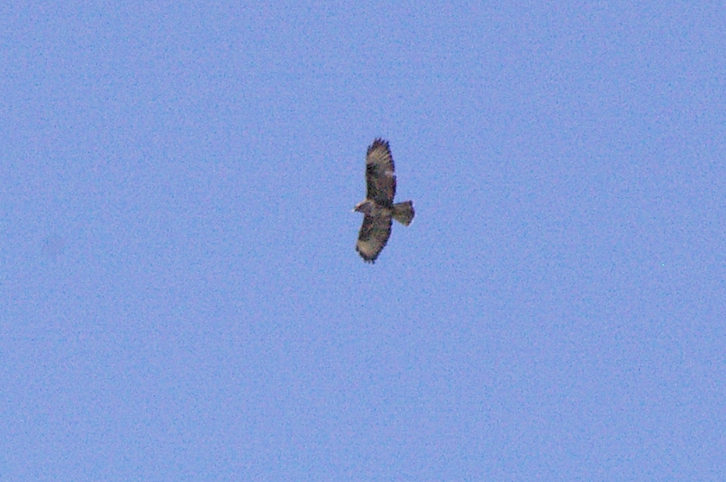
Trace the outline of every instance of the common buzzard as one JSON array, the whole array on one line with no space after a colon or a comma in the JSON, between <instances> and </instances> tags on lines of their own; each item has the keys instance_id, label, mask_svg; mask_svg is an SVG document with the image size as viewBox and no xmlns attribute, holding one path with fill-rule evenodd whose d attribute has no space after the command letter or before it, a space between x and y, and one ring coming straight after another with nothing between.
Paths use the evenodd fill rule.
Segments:
<instances>
[{"instance_id":1,"label":"common buzzard","mask_svg":"<svg viewBox=\"0 0 726 482\"><path fill-rule=\"evenodd\" d=\"M366 158L366 174L367 190L366 199L356 205L354 211L364 213L364 219L361 227L356 245L356 250L365 261L373 263L385 246L390 236L393 219L408 227L415 215L412 200L393 204L396 187L395 169L388 141L378 138L368 148Z\"/></svg>"}]
</instances>

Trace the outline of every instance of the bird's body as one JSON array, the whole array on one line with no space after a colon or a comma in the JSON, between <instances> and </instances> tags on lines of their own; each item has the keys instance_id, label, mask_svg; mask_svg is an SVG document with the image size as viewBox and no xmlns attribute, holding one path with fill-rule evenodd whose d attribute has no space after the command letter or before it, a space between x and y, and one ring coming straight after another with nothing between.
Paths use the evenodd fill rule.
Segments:
<instances>
[{"instance_id":1,"label":"bird's body","mask_svg":"<svg viewBox=\"0 0 726 482\"><path fill-rule=\"evenodd\" d=\"M366 163L366 172L367 192L366 199L357 204L353 210L364 213L364 220L359 233L356 249L364 261L373 263L387 243L391 232L392 218L406 226L410 224L415 214L412 201L407 201L394 204L396 185L395 169L388 141L376 139L367 150Z\"/></svg>"}]
</instances>

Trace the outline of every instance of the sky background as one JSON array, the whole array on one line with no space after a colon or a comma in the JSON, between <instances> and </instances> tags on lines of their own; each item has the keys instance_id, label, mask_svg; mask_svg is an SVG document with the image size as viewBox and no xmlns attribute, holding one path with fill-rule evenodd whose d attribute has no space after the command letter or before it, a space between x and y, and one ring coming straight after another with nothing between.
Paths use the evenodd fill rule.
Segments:
<instances>
[{"instance_id":1,"label":"sky background","mask_svg":"<svg viewBox=\"0 0 726 482\"><path fill-rule=\"evenodd\" d=\"M14 481L239 481L724 480L726 465L726 10L721 1L594 2L345 2L4 2L0 8L0 480ZM378 136L390 140L398 175L398 200L414 199L417 215L409 228L396 224L388 245L374 265L363 263L353 248L363 216L350 210L364 195L365 148Z\"/></svg>"}]
</instances>

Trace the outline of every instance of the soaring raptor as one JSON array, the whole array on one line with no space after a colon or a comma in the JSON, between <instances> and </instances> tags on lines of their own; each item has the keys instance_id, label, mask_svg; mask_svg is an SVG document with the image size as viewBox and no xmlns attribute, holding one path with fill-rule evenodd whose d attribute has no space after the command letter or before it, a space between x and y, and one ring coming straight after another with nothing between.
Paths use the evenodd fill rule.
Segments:
<instances>
[{"instance_id":1,"label":"soaring raptor","mask_svg":"<svg viewBox=\"0 0 726 482\"><path fill-rule=\"evenodd\" d=\"M393 219L408 227L415 215L412 200L393 204L396 187L395 169L388 141L378 138L368 148L366 158L366 174L367 190L366 199L356 205L354 211L363 212L364 218L356 245L356 250L365 261L373 263L385 246L390 236Z\"/></svg>"}]
</instances>

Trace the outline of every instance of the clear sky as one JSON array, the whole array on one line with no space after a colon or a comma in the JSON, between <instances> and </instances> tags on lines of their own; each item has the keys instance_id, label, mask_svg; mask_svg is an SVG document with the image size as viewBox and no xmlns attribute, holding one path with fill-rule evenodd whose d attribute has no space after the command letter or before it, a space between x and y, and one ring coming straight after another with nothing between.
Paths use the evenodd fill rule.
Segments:
<instances>
[{"instance_id":1,"label":"clear sky","mask_svg":"<svg viewBox=\"0 0 726 482\"><path fill-rule=\"evenodd\" d=\"M0 481L341 481L724 480L726 473L726 9L723 2L654 0L641 2L363 2L151 2L9 1L0 5ZM374 265L364 263L353 248L363 216L350 210L364 197L364 155L367 147L378 135L390 141L398 173L398 200L413 199L418 215L411 226L394 225L390 242Z\"/></svg>"}]
</instances>

